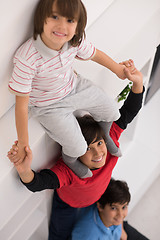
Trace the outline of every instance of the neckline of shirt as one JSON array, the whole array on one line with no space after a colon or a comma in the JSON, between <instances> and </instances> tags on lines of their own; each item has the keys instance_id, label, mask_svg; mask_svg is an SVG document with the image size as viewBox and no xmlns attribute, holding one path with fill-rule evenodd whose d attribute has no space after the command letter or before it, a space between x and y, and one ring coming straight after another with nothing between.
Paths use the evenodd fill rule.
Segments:
<instances>
[{"instance_id":1,"label":"neckline of shirt","mask_svg":"<svg viewBox=\"0 0 160 240\"><path fill-rule=\"evenodd\" d=\"M65 51L69 49L69 43L67 42L65 43L61 49L62 50L56 51L58 50L54 50L46 46L41 39L40 35L38 35L36 41L35 39L33 43L35 47L42 56L43 58L47 59L52 58L58 55L59 55Z\"/></svg>"}]
</instances>

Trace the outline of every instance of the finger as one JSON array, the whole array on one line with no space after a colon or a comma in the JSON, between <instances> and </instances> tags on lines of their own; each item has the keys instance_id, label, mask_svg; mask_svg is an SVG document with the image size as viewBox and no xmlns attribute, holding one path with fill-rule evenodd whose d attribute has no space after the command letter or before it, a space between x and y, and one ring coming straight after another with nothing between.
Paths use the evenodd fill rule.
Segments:
<instances>
[{"instance_id":1,"label":"finger","mask_svg":"<svg viewBox=\"0 0 160 240\"><path fill-rule=\"evenodd\" d=\"M126 76L130 81L132 77L132 76L130 72L127 68L124 68L124 72Z\"/></svg>"},{"instance_id":2,"label":"finger","mask_svg":"<svg viewBox=\"0 0 160 240\"><path fill-rule=\"evenodd\" d=\"M124 61L121 63L127 67L130 67L131 65L130 61L128 60Z\"/></svg>"},{"instance_id":3,"label":"finger","mask_svg":"<svg viewBox=\"0 0 160 240\"><path fill-rule=\"evenodd\" d=\"M14 166L16 166L20 165L23 161L24 160L19 160L18 162L14 163Z\"/></svg>"},{"instance_id":4,"label":"finger","mask_svg":"<svg viewBox=\"0 0 160 240\"><path fill-rule=\"evenodd\" d=\"M29 158L32 157L32 152L29 146L25 147L25 149L26 153Z\"/></svg>"},{"instance_id":5,"label":"finger","mask_svg":"<svg viewBox=\"0 0 160 240\"><path fill-rule=\"evenodd\" d=\"M15 145L12 145L12 149L16 151L18 151L18 149L17 145L13 144Z\"/></svg>"},{"instance_id":6,"label":"finger","mask_svg":"<svg viewBox=\"0 0 160 240\"><path fill-rule=\"evenodd\" d=\"M12 155L10 158L10 160L14 163L18 162L18 160L19 162L21 158L17 157L19 156Z\"/></svg>"}]
</instances>

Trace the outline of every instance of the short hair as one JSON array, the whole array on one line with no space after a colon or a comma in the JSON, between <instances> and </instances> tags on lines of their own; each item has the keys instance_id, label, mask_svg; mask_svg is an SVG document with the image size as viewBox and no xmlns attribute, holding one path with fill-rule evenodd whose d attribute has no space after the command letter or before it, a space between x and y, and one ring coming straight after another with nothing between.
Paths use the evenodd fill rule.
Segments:
<instances>
[{"instance_id":1,"label":"short hair","mask_svg":"<svg viewBox=\"0 0 160 240\"><path fill-rule=\"evenodd\" d=\"M89 144L93 142L93 140L99 141L100 139L104 139L104 141L106 141L106 137L104 132L100 125L96 122L92 116L88 115L84 115L83 117L77 117L77 120L81 129L83 135L89 147Z\"/></svg>"},{"instance_id":2,"label":"short hair","mask_svg":"<svg viewBox=\"0 0 160 240\"><path fill-rule=\"evenodd\" d=\"M112 177L110 181L110 182L107 188L104 193L101 197L97 202L100 203L101 207L104 208L106 204L109 204L110 206L114 203L118 203L123 204L127 202L128 203L130 202L131 196L129 190L129 188L126 182L125 181L115 180Z\"/></svg>"},{"instance_id":3,"label":"short hair","mask_svg":"<svg viewBox=\"0 0 160 240\"><path fill-rule=\"evenodd\" d=\"M40 0L35 11L34 18L34 25L33 36L34 40L36 40L38 35L42 33L43 31L43 27L47 17L53 16L52 15L52 8L54 1L56 4L56 6L60 15L70 19L75 19L77 22L76 34L74 36L70 41L71 45L75 47L76 46L80 45L81 42L84 37L85 39L85 29L87 21L87 13L84 4L80 1L82 0Z\"/></svg>"}]
</instances>

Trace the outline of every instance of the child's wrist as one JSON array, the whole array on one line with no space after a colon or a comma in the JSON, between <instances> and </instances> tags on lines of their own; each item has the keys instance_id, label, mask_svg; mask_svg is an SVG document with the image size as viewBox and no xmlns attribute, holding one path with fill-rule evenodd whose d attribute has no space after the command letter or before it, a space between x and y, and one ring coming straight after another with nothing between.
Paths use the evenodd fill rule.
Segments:
<instances>
[{"instance_id":1,"label":"child's wrist","mask_svg":"<svg viewBox=\"0 0 160 240\"><path fill-rule=\"evenodd\" d=\"M27 170L19 172L19 175L21 179L24 183L29 183L33 180L34 176L34 172L30 169L28 170Z\"/></svg>"}]
</instances>

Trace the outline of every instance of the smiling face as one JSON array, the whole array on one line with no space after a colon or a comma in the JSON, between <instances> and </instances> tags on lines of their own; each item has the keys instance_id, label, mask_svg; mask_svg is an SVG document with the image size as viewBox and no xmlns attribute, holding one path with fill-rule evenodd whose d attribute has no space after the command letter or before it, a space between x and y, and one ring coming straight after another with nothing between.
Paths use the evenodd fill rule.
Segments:
<instances>
[{"instance_id":1,"label":"smiling face","mask_svg":"<svg viewBox=\"0 0 160 240\"><path fill-rule=\"evenodd\" d=\"M43 28L43 31L41 35L41 38L45 45L54 50L60 50L66 42L69 42L74 36L76 32L77 24L77 23L76 19L70 19L66 17L60 15L56 6L56 2L55 1L52 7L52 14L51 16L46 18Z\"/></svg>"},{"instance_id":2,"label":"smiling face","mask_svg":"<svg viewBox=\"0 0 160 240\"><path fill-rule=\"evenodd\" d=\"M104 166L104 165L106 161L107 153L107 148L104 139L101 139L97 141L96 140L95 138L89 145L87 149L87 151L84 155L80 157L80 161L91 169L96 169Z\"/></svg>"},{"instance_id":3,"label":"smiling face","mask_svg":"<svg viewBox=\"0 0 160 240\"><path fill-rule=\"evenodd\" d=\"M128 212L128 203L121 204L119 203L106 204L104 208L103 209L99 203L97 203L98 211L99 211L99 215L103 223L106 227L109 227L113 225L120 225L123 221L126 216L127 216Z\"/></svg>"}]
</instances>

